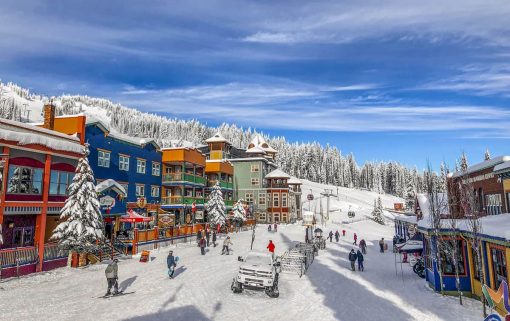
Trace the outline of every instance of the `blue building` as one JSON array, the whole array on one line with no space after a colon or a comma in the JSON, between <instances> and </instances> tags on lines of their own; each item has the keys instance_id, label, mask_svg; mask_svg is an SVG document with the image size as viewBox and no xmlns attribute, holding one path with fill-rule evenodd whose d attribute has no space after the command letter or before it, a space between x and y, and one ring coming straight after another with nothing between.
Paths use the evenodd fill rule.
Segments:
<instances>
[{"instance_id":1,"label":"blue building","mask_svg":"<svg viewBox=\"0 0 510 321\"><path fill-rule=\"evenodd\" d=\"M120 226L118 219L121 215L125 215L128 210L132 210L144 216L156 216L161 200L161 167L162 155L159 147L154 140L136 138L110 132L108 125L98 119L87 119L85 134L85 140L90 146L89 162L94 172L97 183L97 190L100 195L101 209L107 223L107 233L113 227L116 232ZM114 226L108 226L111 222Z\"/></svg>"}]
</instances>

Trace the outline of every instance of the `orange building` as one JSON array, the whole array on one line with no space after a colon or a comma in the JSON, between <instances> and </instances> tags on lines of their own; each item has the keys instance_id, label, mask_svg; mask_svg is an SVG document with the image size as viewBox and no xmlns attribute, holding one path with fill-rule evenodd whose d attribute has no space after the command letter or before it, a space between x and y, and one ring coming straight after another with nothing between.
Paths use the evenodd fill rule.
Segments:
<instances>
[{"instance_id":1,"label":"orange building","mask_svg":"<svg viewBox=\"0 0 510 321\"><path fill-rule=\"evenodd\" d=\"M2 156L0 163L0 219L3 241L0 245L0 253L2 265L2 277L14 276L13 267L17 273L23 274L50 269L56 265L61 264L62 260L56 263L61 255L54 246L46 244L59 220L59 214L67 195L67 188L73 179L76 164L83 152L82 137L68 135L55 131L54 105L45 105L44 124L40 127L13 121L0 119L0 152ZM75 127L85 128L85 117L75 119ZM16 263L22 266L15 269Z\"/></svg>"},{"instance_id":2,"label":"orange building","mask_svg":"<svg viewBox=\"0 0 510 321\"><path fill-rule=\"evenodd\" d=\"M231 209L234 201L233 197L233 185L234 167L228 160L232 146L220 133L216 133L214 136L206 140L208 147L208 151L205 170L207 177L207 183L208 189L206 189L206 199L208 194L208 190L218 182L223 193L223 197L228 210Z\"/></svg>"}]
</instances>

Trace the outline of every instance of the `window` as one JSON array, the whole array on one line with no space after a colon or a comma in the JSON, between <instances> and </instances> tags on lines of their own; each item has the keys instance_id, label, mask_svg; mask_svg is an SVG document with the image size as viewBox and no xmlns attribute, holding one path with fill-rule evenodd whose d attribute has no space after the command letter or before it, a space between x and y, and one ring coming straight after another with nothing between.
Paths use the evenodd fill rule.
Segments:
<instances>
[{"instance_id":1,"label":"window","mask_svg":"<svg viewBox=\"0 0 510 321\"><path fill-rule=\"evenodd\" d=\"M33 245L34 235L34 228L32 227L17 227L19 228L14 228L13 233L13 237L12 241L13 247L18 247L29 246Z\"/></svg>"},{"instance_id":2,"label":"window","mask_svg":"<svg viewBox=\"0 0 510 321\"><path fill-rule=\"evenodd\" d=\"M50 195L63 195L61 196L67 195L67 191L70 184L75 173L69 172L55 171L51 171L50 184Z\"/></svg>"},{"instance_id":3,"label":"window","mask_svg":"<svg viewBox=\"0 0 510 321\"><path fill-rule=\"evenodd\" d=\"M273 213L274 221L275 223L279 223L280 221L280 213Z\"/></svg>"},{"instance_id":4,"label":"window","mask_svg":"<svg viewBox=\"0 0 510 321\"><path fill-rule=\"evenodd\" d=\"M153 162L152 165L152 175L155 176L160 176L161 170L161 164L156 162Z\"/></svg>"},{"instance_id":5,"label":"window","mask_svg":"<svg viewBox=\"0 0 510 321\"><path fill-rule=\"evenodd\" d=\"M279 193L273 193L273 207L279 207Z\"/></svg>"},{"instance_id":6,"label":"window","mask_svg":"<svg viewBox=\"0 0 510 321\"><path fill-rule=\"evenodd\" d=\"M137 183L136 188L136 195L137 197L141 197L145 196L145 186L143 185L138 185Z\"/></svg>"},{"instance_id":7,"label":"window","mask_svg":"<svg viewBox=\"0 0 510 321\"><path fill-rule=\"evenodd\" d=\"M129 169L129 156L121 155L119 155L119 170L128 171Z\"/></svg>"},{"instance_id":8,"label":"window","mask_svg":"<svg viewBox=\"0 0 510 321\"><path fill-rule=\"evenodd\" d=\"M144 174L146 173L146 160L141 159L137 159L137 173Z\"/></svg>"},{"instance_id":9,"label":"window","mask_svg":"<svg viewBox=\"0 0 510 321\"><path fill-rule=\"evenodd\" d=\"M159 197L159 187L157 186L151 186L151 197Z\"/></svg>"},{"instance_id":10,"label":"window","mask_svg":"<svg viewBox=\"0 0 510 321\"><path fill-rule=\"evenodd\" d=\"M260 168L259 169L259 164L253 164L255 165L251 165L251 172L259 172Z\"/></svg>"},{"instance_id":11,"label":"window","mask_svg":"<svg viewBox=\"0 0 510 321\"><path fill-rule=\"evenodd\" d=\"M481 269L481 268L478 262L477 255L476 251L472 248L471 249L471 254L473 262L473 276L476 280L480 281Z\"/></svg>"},{"instance_id":12,"label":"window","mask_svg":"<svg viewBox=\"0 0 510 321\"><path fill-rule=\"evenodd\" d=\"M507 281L507 273L506 260L504 251L497 248L491 248L491 252L492 262L494 281L495 284L493 284L495 289L498 289L502 281Z\"/></svg>"},{"instance_id":13,"label":"window","mask_svg":"<svg viewBox=\"0 0 510 321\"><path fill-rule=\"evenodd\" d=\"M245 200L247 204L253 204L254 197L253 193L246 193L245 196Z\"/></svg>"},{"instance_id":14,"label":"window","mask_svg":"<svg viewBox=\"0 0 510 321\"><path fill-rule=\"evenodd\" d=\"M490 215L497 215L502 213L502 207L501 194L489 194L487 195L486 196L486 204L487 214Z\"/></svg>"},{"instance_id":15,"label":"window","mask_svg":"<svg viewBox=\"0 0 510 321\"><path fill-rule=\"evenodd\" d=\"M251 184L254 186L258 186L259 184L259 179L257 178L252 178L251 180Z\"/></svg>"},{"instance_id":16,"label":"window","mask_svg":"<svg viewBox=\"0 0 510 321\"><path fill-rule=\"evenodd\" d=\"M260 194L259 192L259 205L261 206L265 206L266 204L266 194L265 192L261 192Z\"/></svg>"},{"instance_id":17,"label":"window","mask_svg":"<svg viewBox=\"0 0 510 321\"><path fill-rule=\"evenodd\" d=\"M98 150L98 166L100 167L104 167L109 168L110 166L110 152L105 151L101 150Z\"/></svg>"},{"instance_id":18,"label":"window","mask_svg":"<svg viewBox=\"0 0 510 321\"><path fill-rule=\"evenodd\" d=\"M288 195L287 193L282 193L282 197L281 204L282 202L282 207L288 207L287 203L287 199Z\"/></svg>"},{"instance_id":19,"label":"window","mask_svg":"<svg viewBox=\"0 0 510 321\"><path fill-rule=\"evenodd\" d=\"M287 213L281 213L282 218L282 222L287 222Z\"/></svg>"},{"instance_id":20,"label":"window","mask_svg":"<svg viewBox=\"0 0 510 321\"><path fill-rule=\"evenodd\" d=\"M458 273L461 275L465 274L464 263L464 259L463 242L460 240L444 240L446 248L451 248L455 245L459 254L458 264ZM443 275L455 275L455 266L451 257L451 255L447 255L442 247L440 252L440 256L442 265Z\"/></svg>"},{"instance_id":21,"label":"window","mask_svg":"<svg viewBox=\"0 0 510 321\"><path fill-rule=\"evenodd\" d=\"M9 166L9 176L7 193L18 194L41 194L42 192L43 170L38 168L25 167L19 166Z\"/></svg>"},{"instance_id":22,"label":"window","mask_svg":"<svg viewBox=\"0 0 510 321\"><path fill-rule=\"evenodd\" d=\"M264 212L260 213L259 214L259 221L266 221L266 213Z\"/></svg>"},{"instance_id":23,"label":"window","mask_svg":"<svg viewBox=\"0 0 510 321\"><path fill-rule=\"evenodd\" d=\"M123 187L126 193L127 194L128 194L128 190L129 184L127 183L121 183L120 185Z\"/></svg>"}]
</instances>

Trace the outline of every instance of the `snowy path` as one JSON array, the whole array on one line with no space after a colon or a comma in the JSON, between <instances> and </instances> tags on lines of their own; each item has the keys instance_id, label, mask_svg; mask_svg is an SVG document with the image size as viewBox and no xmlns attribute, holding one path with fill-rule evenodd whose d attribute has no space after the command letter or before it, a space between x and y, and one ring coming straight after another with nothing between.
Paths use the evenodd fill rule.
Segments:
<instances>
[{"instance_id":1,"label":"snowy path","mask_svg":"<svg viewBox=\"0 0 510 321\"><path fill-rule=\"evenodd\" d=\"M395 275L394 258L392 253L379 254L375 247L382 231L387 240L391 237L391 228L379 226L370 221L346 225L347 236L338 243L328 244L328 248L320 253L308 272L303 278L283 273L280 283L280 298L271 300L262 292L246 291L242 294L233 294L230 290L230 283L238 268L237 255L243 255L249 248L251 231L232 235L235 253L230 256L219 256L220 247L212 248L205 256L201 256L197 247L180 244L174 251L181 259L175 279L169 280L166 275L166 248L151 255L156 258L150 263L140 263L133 259L119 263L120 286L133 294L107 299L97 298L105 293L104 264L80 270L64 268L48 273L8 281L0 284L0 320L206 320L347 320L481 320L478 302L470 300L461 308L453 297L444 298L428 289L423 280L414 275L408 266L404 266L404 277ZM255 249L264 250L269 237L276 242L277 252L283 252L292 241L300 241L303 237L303 227L282 225L277 234L267 232L264 227L258 228ZM353 272L348 269L347 253L351 249L352 232L357 232L359 237L367 240L369 247L365 260L365 272ZM339 228L331 224L326 230Z\"/></svg>"}]
</instances>

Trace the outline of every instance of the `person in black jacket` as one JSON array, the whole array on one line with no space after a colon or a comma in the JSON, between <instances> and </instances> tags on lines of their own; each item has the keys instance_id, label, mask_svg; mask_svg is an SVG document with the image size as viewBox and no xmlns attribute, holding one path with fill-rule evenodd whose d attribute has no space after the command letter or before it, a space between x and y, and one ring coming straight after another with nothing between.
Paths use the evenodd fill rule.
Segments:
<instances>
[{"instance_id":1,"label":"person in black jacket","mask_svg":"<svg viewBox=\"0 0 510 321\"><path fill-rule=\"evenodd\" d=\"M333 234L332 230L331 232L330 230L329 235L330 242L332 242Z\"/></svg>"},{"instance_id":2,"label":"person in black jacket","mask_svg":"<svg viewBox=\"0 0 510 321\"><path fill-rule=\"evenodd\" d=\"M202 236L202 237L199 242L199 246L201 250L201 254L204 255L205 255L205 251L206 243L205 236Z\"/></svg>"},{"instance_id":3,"label":"person in black jacket","mask_svg":"<svg viewBox=\"0 0 510 321\"><path fill-rule=\"evenodd\" d=\"M169 276L172 280L175 271L176 263L175 258L173 255L173 251L169 251L169 253L167 257L167 264Z\"/></svg>"},{"instance_id":4,"label":"person in black jacket","mask_svg":"<svg viewBox=\"0 0 510 321\"><path fill-rule=\"evenodd\" d=\"M202 230L200 229L197 233L197 242L198 244L201 240L203 236Z\"/></svg>"},{"instance_id":5,"label":"person in black jacket","mask_svg":"<svg viewBox=\"0 0 510 321\"><path fill-rule=\"evenodd\" d=\"M212 241L215 248L216 246L216 241L217 237L216 232L217 231L213 230L212 235Z\"/></svg>"},{"instance_id":6,"label":"person in black jacket","mask_svg":"<svg viewBox=\"0 0 510 321\"><path fill-rule=\"evenodd\" d=\"M206 238L206 246L209 247L210 241L210 237L211 235L210 230L208 227L205 232Z\"/></svg>"},{"instance_id":7,"label":"person in black jacket","mask_svg":"<svg viewBox=\"0 0 510 321\"><path fill-rule=\"evenodd\" d=\"M355 263L357 259L357 255L353 248L352 250L351 248L351 252L350 252L348 257L351 264L351 267L352 271L355 271Z\"/></svg>"},{"instance_id":8,"label":"person in black jacket","mask_svg":"<svg viewBox=\"0 0 510 321\"><path fill-rule=\"evenodd\" d=\"M360 271L364 271L364 267L363 264L364 258L362 253L359 249L356 254L357 256L358 266L358 270Z\"/></svg>"}]
</instances>

